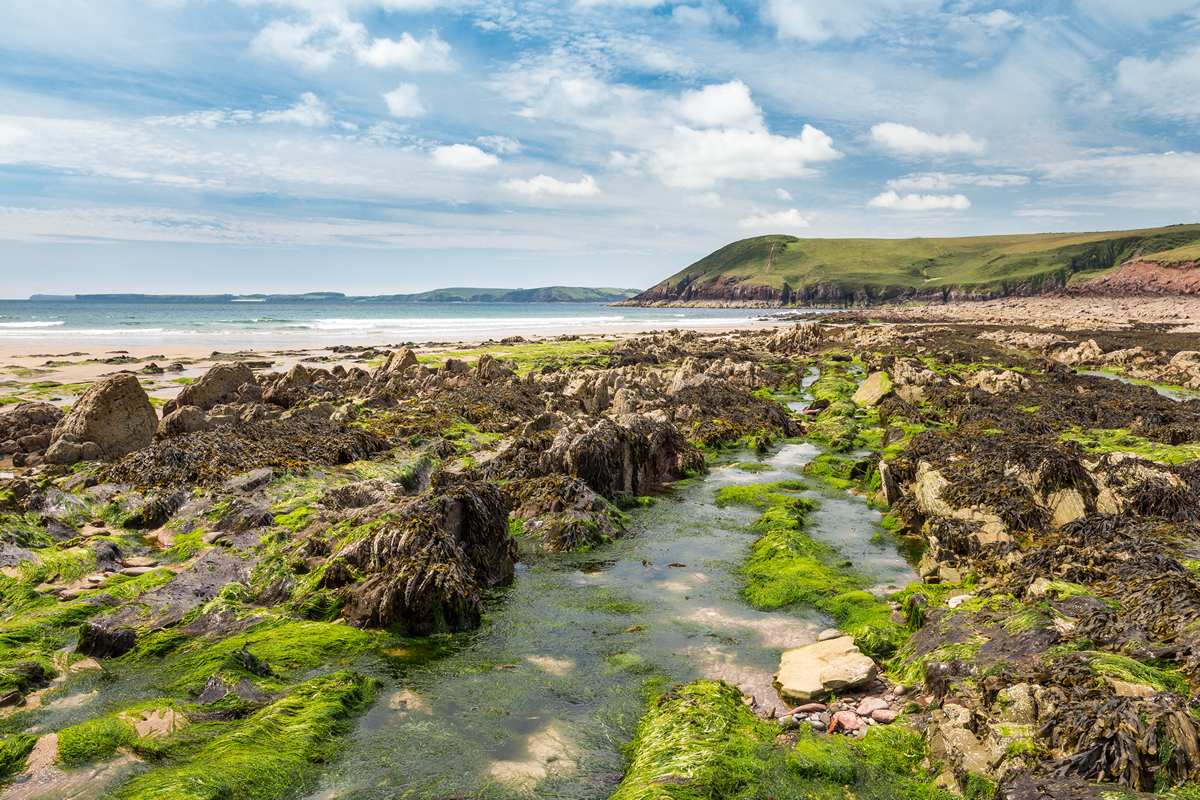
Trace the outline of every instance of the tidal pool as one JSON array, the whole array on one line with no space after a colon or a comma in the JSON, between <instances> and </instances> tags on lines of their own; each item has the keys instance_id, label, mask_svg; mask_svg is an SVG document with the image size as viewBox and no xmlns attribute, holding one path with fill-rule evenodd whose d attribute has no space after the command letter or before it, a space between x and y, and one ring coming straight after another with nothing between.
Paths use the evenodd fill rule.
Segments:
<instances>
[{"instance_id":1,"label":"tidal pool","mask_svg":"<svg viewBox=\"0 0 1200 800\"><path fill-rule=\"evenodd\" d=\"M712 498L722 486L788 479L821 451L809 444L783 445L761 460L769 471L752 473L728 467L672 487L653 507L633 512L630 537L584 554L550 554L525 546L514 583L490 597L487 621L479 631L392 646L380 662L356 667L382 671L386 686L374 707L360 719L340 759L326 769L310 798L485 797L549 796L579 798L606 798L620 779L624 761L619 748L629 740L647 701L673 684L700 678L724 679L765 705L780 705L770 680L784 649L811 642L831 621L812 611L760 612L740 600L738 570L757 535L748 529L757 515L751 508L716 508ZM822 501L812 518L811 535L835 545L884 593L916 577L897 549L898 540L878 526L879 515L857 496L814 489L805 493Z\"/></svg>"}]
</instances>

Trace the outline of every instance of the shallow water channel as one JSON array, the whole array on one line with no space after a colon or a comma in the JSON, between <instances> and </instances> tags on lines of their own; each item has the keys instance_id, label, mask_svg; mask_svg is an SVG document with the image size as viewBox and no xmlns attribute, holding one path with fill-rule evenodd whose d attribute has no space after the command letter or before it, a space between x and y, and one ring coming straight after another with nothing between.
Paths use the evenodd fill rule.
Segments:
<instances>
[{"instance_id":1,"label":"shallow water channel","mask_svg":"<svg viewBox=\"0 0 1200 800\"><path fill-rule=\"evenodd\" d=\"M653 507L635 511L629 537L585 554L550 554L524 547L514 583L490 597L486 624L478 631L389 649L387 686L376 705L360 719L342 757L327 768L310 800L340 798L479 796L607 797L619 780L624 763L619 747L630 739L645 701L675 683L701 678L723 678L765 704L779 704L770 680L783 650L812 641L830 621L803 609L770 613L753 610L740 599L737 572L756 536L749 528L757 514L751 508L716 508L713 496L722 486L796 478L795 471L820 452L810 444L785 445L761 461L769 470L758 474L728 467L672 487ZM812 515L810 534L833 544L884 593L916 578L898 550L898 540L878 526L879 515L857 496L813 489L805 494L821 499L821 508Z\"/></svg>"}]
</instances>

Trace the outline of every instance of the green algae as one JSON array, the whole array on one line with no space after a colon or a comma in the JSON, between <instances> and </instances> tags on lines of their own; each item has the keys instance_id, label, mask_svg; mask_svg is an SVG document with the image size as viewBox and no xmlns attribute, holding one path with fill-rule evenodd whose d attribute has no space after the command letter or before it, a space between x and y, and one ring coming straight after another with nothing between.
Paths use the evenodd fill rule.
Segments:
<instances>
[{"instance_id":1,"label":"green algae","mask_svg":"<svg viewBox=\"0 0 1200 800\"><path fill-rule=\"evenodd\" d=\"M78 766L106 759L115 753L118 748L130 746L136 741L136 735L129 726L114 716L110 716L85 721L58 731L58 759L64 766Z\"/></svg>"},{"instance_id":2,"label":"green algae","mask_svg":"<svg viewBox=\"0 0 1200 800\"><path fill-rule=\"evenodd\" d=\"M372 702L378 686L375 680L349 671L339 671L300 683L286 696L222 732L221 726L190 726L170 736L163 749L167 763L135 777L115 789L108 797L117 800L250 800L290 797L316 782L315 766L327 762L340 750L342 736L349 731L351 718Z\"/></svg>"},{"instance_id":3,"label":"green algae","mask_svg":"<svg viewBox=\"0 0 1200 800\"><path fill-rule=\"evenodd\" d=\"M155 667L153 683L171 692L198 692L214 674L231 684L244 676L259 684L281 688L290 682L289 676L297 670L308 669L333 661L366 652L379 646L384 634L330 623L267 618L246 631L218 642L189 638L168 630L153 633L140 639L137 649L118 660L128 663L142 663L157 658L163 659ZM243 654L252 655L251 668Z\"/></svg>"},{"instance_id":4,"label":"green algae","mask_svg":"<svg viewBox=\"0 0 1200 800\"><path fill-rule=\"evenodd\" d=\"M19 773L23 768L28 757L39 737L35 735L24 733L16 733L0 738L0 781L4 781Z\"/></svg>"},{"instance_id":5,"label":"green algae","mask_svg":"<svg viewBox=\"0 0 1200 800\"><path fill-rule=\"evenodd\" d=\"M743 800L944 800L950 795L930 785L921 765L927 754L919 734L900 728L877 726L861 741L818 735L804 727L794 732L795 744L776 738L779 728L756 719L744 706L739 690L722 682L704 680L673 688L656 701L639 723L635 737L627 749L631 757L626 775L611 800Z\"/></svg>"},{"instance_id":6,"label":"green algae","mask_svg":"<svg viewBox=\"0 0 1200 800\"><path fill-rule=\"evenodd\" d=\"M865 591L870 582L844 564L836 548L813 539L804 532L805 514L813 508L812 500L792 496L794 482L729 487L718 494L718 504L740 503L766 509L754 525L765 533L752 547L751 554L741 571L746 584L742 594L752 606L766 611L795 606L809 606L832 616L844 632L854 636L857 645L867 654L880 659L891 656L904 637L904 630L891 620L891 611L887 604Z\"/></svg>"},{"instance_id":7,"label":"green algae","mask_svg":"<svg viewBox=\"0 0 1200 800\"><path fill-rule=\"evenodd\" d=\"M1146 439L1135 434L1130 429L1106 429L1097 428L1086 431L1076 429L1062 434L1063 439L1078 442L1087 452L1098 455L1115 452L1126 452L1133 453L1151 461L1174 465L1200 459L1200 444L1191 444L1171 445Z\"/></svg>"}]
</instances>

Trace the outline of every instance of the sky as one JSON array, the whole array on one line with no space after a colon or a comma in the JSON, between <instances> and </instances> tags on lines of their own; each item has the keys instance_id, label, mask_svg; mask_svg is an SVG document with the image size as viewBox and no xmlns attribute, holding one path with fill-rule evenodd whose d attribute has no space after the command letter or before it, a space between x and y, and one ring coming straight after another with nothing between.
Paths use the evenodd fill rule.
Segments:
<instances>
[{"instance_id":1,"label":"sky","mask_svg":"<svg viewBox=\"0 0 1200 800\"><path fill-rule=\"evenodd\" d=\"M1200 222L1200 1L1054 0L1009 3L921 0L766 0L760 3L667 0L6 0L0 30L0 297L97 292L190 293L341 291L350 294L387 294L453 286L524 288L551 285L648 287L729 242L767 232L812 237L911 237L1122 229Z\"/></svg>"}]
</instances>

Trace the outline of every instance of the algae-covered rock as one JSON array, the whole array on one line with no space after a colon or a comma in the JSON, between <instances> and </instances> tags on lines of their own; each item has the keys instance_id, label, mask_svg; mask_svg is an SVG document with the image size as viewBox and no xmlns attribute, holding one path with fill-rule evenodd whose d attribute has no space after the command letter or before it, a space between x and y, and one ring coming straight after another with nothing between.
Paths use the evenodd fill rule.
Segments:
<instances>
[{"instance_id":1,"label":"algae-covered rock","mask_svg":"<svg viewBox=\"0 0 1200 800\"><path fill-rule=\"evenodd\" d=\"M875 662L860 651L851 636L843 636L787 650L783 653L779 669L775 674L775 683L784 699L795 704L824 699L832 694L867 684L874 680L877 674Z\"/></svg>"},{"instance_id":2,"label":"algae-covered rock","mask_svg":"<svg viewBox=\"0 0 1200 800\"><path fill-rule=\"evenodd\" d=\"M145 391L135 376L125 374L102 379L88 388L74 405L70 413L55 426L52 436L52 443L63 441L75 443L93 442L98 445L103 458L115 459L145 447L151 443L158 424L158 417ZM70 463L66 451L55 451L52 446L47 458L53 463Z\"/></svg>"},{"instance_id":3,"label":"algae-covered rock","mask_svg":"<svg viewBox=\"0 0 1200 800\"><path fill-rule=\"evenodd\" d=\"M242 363L217 363L192 383L184 387L176 397L165 405L163 410L164 418L179 408L191 405L207 411L219 404L228 402L238 394L240 388L245 384L255 385L255 377L249 366Z\"/></svg>"},{"instance_id":4,"label":"algae-covered rock","mask_svg":"<svg viewBox=\"0 0 1200 800\"><path fill-rule=\"evenodd\" d=\"M517 552L509 532L506 503L499 489L487 483L473 483L452 488L437 496L415 500L376 533L344 547L334 555L364 577L343 589L344 616L356 625L385 628L400 622L411 635L470 628L477 625L483 610L482 592L512 578Z\"/></svg>"},{"instance_id":5,"label":"algae-covered rock","mask_svg":"<svg viewBox=\"0 0 1200 800\"><path fill-rule=\"evenodd\" d=\"M867 377L851 397L852 402L861 407L869 408L878 405L882 399L889 395L893 389L893 383L887 373L882 371L873 373Z\"/></svg>"}]
</instances>

